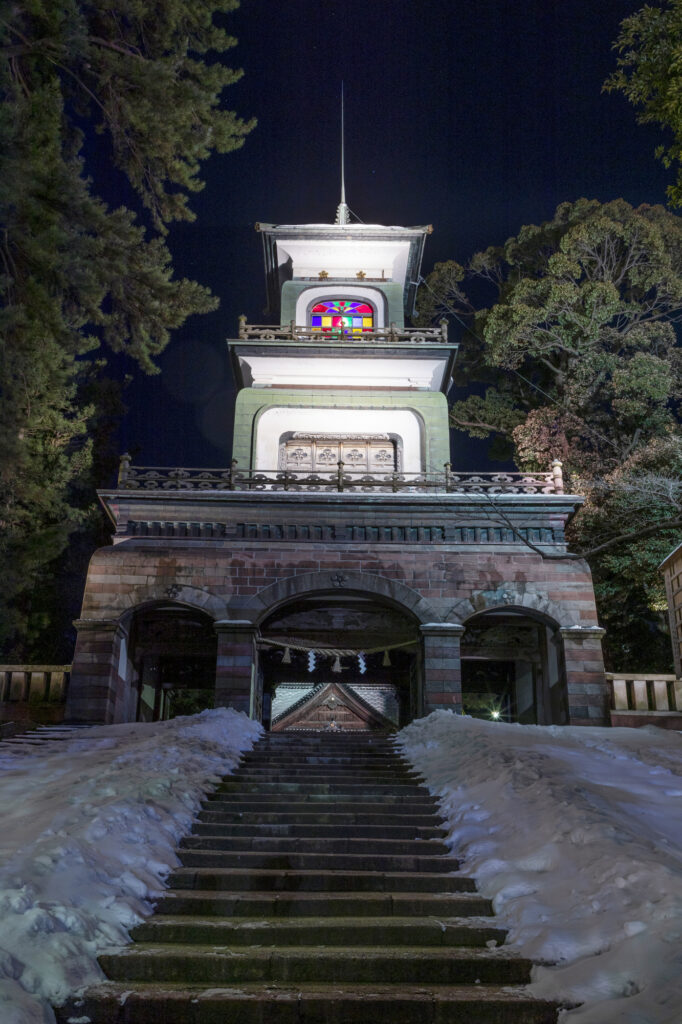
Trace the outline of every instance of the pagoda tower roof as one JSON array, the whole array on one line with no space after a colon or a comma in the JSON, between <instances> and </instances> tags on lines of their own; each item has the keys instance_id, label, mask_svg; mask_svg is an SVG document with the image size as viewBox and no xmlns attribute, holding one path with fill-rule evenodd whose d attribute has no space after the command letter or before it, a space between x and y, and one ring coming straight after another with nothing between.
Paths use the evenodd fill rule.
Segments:
<instances>
[{"instance_id":1,"label":"pagoda tower roof","mask_svg":"<svg viewBox=\"0 0 682 1024\"><path fill-rule=\"evenodd\" d=\"M359 223L345 224L259 224L255 226L263 238L268 313L274 314L279 310L281 287L286 280L325 280L329 282L361 279L368 282L393 282L401 284L405 316L412 316L426 237L432 231L431 224L409 227Z\"/></svg>"}]
</instances>

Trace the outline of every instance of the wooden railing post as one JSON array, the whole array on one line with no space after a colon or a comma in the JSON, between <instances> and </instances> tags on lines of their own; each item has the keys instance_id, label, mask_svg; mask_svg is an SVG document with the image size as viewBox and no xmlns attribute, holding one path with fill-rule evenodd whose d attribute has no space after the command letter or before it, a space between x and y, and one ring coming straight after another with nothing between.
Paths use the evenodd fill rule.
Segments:
<instances>
[{"instance_id":1,"label":"wooden railing post","mask_svg":"<svg viewBox=\"0 0 682 1024\"><path fill-rule=\"evenodd\" d=\"M337 464L337 489L339 492L343 492L344 488L343 472L344 462L340 459Z\"/></svg>"},{"instance_id":2,"label":"wooden railing post","mask_svg":"<svg viewBox=\"0 0 682 1024\"><path fill-rule=\"evenodd\" d=\"M231 462L230 470L229 485L229 490L235 490L236 486L235 475L236 477L236 468L238 464L238 460L234 459Z\"/></svg>"},{"instance_id":3,"label":"wooden railing post","mask_svg":"<svg viewBox=\"0 0 682 1024\"><path fill-rule=\"evenodd\" d=\"M445 483L445 489L448 494L451 489L451 463L447 461L444 465Z\"/></svg>"}]
</instances>

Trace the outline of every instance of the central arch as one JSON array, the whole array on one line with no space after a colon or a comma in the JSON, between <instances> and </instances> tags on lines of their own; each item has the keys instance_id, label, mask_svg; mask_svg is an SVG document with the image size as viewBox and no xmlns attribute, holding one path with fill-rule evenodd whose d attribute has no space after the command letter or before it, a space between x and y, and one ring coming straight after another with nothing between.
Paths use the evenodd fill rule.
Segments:
<instances>
[{"instance_id":1,"label":"central arch","mask_svg":"<svg viewBox=\"0 0 682 1024\"><path fill-rule=\"evenodd\" d=\"M320 594L341 592L372 596L410 614L421 624L441 621L441 616L430 603L418 592L404 583L378 575L340 568L325 571L301 573L277 581L241 603L238 610L240 618L252 620L257 626L281 605L295 598Z\"/></svg>"},{"instance_id":2,"label":"central arch","mask_svg":"<svg viewBox=\"0 0 682 1024\"><path fill-rule=\"evenodd\" d=\"M434 610L418 593L401 583L366 573L339 571L307 573L276 583L252 599L250 611L258 628L258 659L253 683L256 689L254 704L261 708L265 728L310 731L327 727L342 730L399 728L423 712L421 623L434 620Z\"/></svg>"}]
</instances>

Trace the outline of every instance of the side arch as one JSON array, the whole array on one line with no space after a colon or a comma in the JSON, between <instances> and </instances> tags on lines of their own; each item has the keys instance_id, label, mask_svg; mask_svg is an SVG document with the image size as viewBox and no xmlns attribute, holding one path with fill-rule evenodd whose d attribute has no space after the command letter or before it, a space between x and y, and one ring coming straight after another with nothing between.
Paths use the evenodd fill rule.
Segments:
<instances>
[{"instance_id":1,"label":"side arch","mask_svg":"<svg viewBox=\"0 0 682 1024\"><path fill-rule=\"evenodd\" d=\"M519 610L534 613L562 628L566 628L575 624L575 615L565 607L552 601L544 594L526 589L525 585L512 582L499 584L495 589L474 592L471 597L460 600L453 605L447 615L445 621L464 625L468 619L483 612L494 610L508 611Z\"/></svg>"},{"instance_id":2,"label":"side arch","mask_svg":"<svg viewBox=\"0 0 682 1024\"><path fill-rule=\"evenodd\" d=\"M123 619L133 612L144 606L161 603L182 605L205 613L215 620L227 618L227 606L225 600L206 590L177 583L168 584L160 581L160 583L136 588L132 591L117 598L115 607L119 612L119 619Z\"/></svg>"}]
</instances>

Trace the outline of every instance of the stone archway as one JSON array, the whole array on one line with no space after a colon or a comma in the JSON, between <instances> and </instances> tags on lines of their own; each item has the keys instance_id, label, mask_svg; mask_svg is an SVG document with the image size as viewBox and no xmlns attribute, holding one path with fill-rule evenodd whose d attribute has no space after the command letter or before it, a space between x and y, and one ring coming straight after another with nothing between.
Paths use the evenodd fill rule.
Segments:
<instances>
[{"instance_id":1,"label":"stone archway","mask_svg":"<svg viewBox=\"0 0 682 1024\"><path fill-rule=\"evenodd\" d=\"M149 614L163 614L168 621L165 654L158 644L155 656L167 658L165 665L156 664L159 686L172 683L172 675L181 685L169 689L182 689L185 672L180 666L192 653L179 635L170 624L171 620L199 623L204 632L203 648L205 668L207 659L211 661L213 674L210 686L215 689L216 663L216 643L213 611L224 612L224 603L204 590L170 585L145 587L123 595L118 603L119 618L83 618L75 623L78 631L66 708L66 719L78 722L118 723L136 720L140 715L140 687L147 685L153 689L150 676L144 683L145 668L141 665L136 623ZM151 704L151 712L142 718L164 717L155 699ZM176 713L180 713L180 702L176 699ZM150 658L154 652L147 649ZM202 679L206 683L206 670Z\"/></svg>"},{"instance_id":2,"label":"stone archway","mask_svg":"<svg viewBox=\"0 0 682 1024\"><path fill-rule=\"evenodd\" d=\"M346 729L340 723L352 717L354 729L363 727L363 717L349 711L365 703L389 727L398 728L421 713L421 640L419 622L412 613L374 594L351 589L327 588L302 593L276 605L260 622L257 645L257 669L254 680L264 725L275 728L295 704L300 710L309 701L316 701L321 688L334 686L337 703L345 693L348 713L333 716L339 728ZM364 719L367 728L374 728L369 716ZM308 719L299 715L299 730Z\"/></svg>"},{"instance_id":3,"label":"stone archway","mask_svg":"<svg viewBox=\"0 0 682 1024\"><path fill-rule=\"evenodd\" d=\"M120 623L124 625L130 614L157 603L163 603L187 607L206 614L213 620L220 620L227 617L227 606L225 600L208 590L180 583L174 580L168 582L161 580L150 585L136 587L129 592L119 595L116 607L120 612Z\"/></svg>"},{"instance_id":4,"label":"stone archway","mask_svg":"<svg viewBox=\"0 0 682 1024\"><path fill-rule=\"evenodd\" d=\"M544 593L536 590L523 583L509 581L501 583L493 589L477 591L470 596L455 603L449 611L446 621L459 624L463 624L473 616L484 612L514 608L532 615L543 617L559 628L571 628L575 622L575 614L574 610L555 603Z\"/></svg>"},{"instance_id":5,"label":"stone archway","mask_svg":"<svg viewBox=\"0 0 682 1024\"><path fill-rule=\"evenodd\" d=\"M239 621L248 620L257 625L280 606L294 599L307 595L330 593L355 593L376 598L410 614L420 623L439 622L441 618L432 605L415 590L404 583L378 575L350 570L341 569L324 572L301 573L279 580L239 604L238 611Z\"/></svg>"},{"instance_id":6,"label":"stone archway","mask_svg":"<svg viewBox=\"0 0 682 1024\"><path fill-rule=\"evenodd\" d=\"M462 707L464 713L477 717L529 724L565 724L569 721L568 700L561 628L555 620L533 608L506 604L491 606L468 617L465 621L461 641L462 683Z\"/></svg>"},{"instance_id":7,"label":"stone archway","mask_svg":"<svg viewBox=\"0 0 682 1024\"><path fill-rule=\"evenodd\" d=\"M194 713L214 705L217 643L212 617L202 610L180 602L157 601L135 608L129 615L128 637L129 691L125 720L154 721Z\"/></svg>"}]
</instances>

